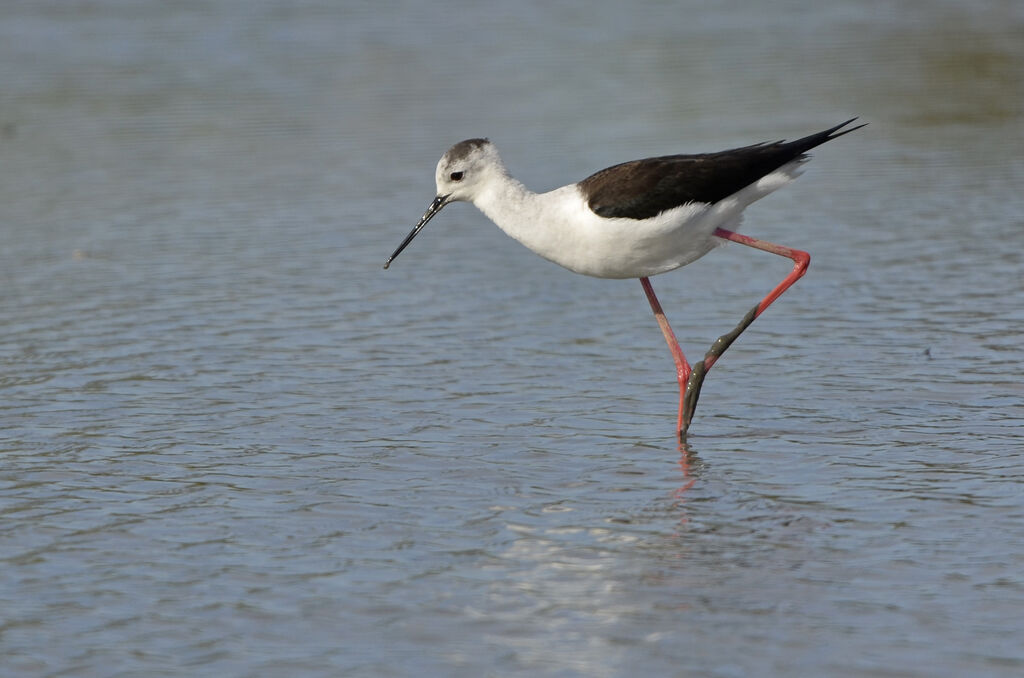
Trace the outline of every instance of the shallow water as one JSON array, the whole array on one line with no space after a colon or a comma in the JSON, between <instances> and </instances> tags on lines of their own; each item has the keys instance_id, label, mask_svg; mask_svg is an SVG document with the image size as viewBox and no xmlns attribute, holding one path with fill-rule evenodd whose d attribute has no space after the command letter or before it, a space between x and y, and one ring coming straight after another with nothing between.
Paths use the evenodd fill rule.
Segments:
<instances>
[{"instance_id":1,"label":"shallow water","mask_svg":"<svg viewBox=\"0 0 1024 678\"><path fill-rule=\"evenodd\" d=\"M651 2L598 10L573 3L490 6L241 2L18 3L0 8L0 519L0 669L9 676L260 675L677 675L1012 676L1024 670L1024 434L1024 196L1024 13L1007 3L846 3L836 9L787 3L676 7ZM811 272L750 328L709 375L685 451L671 438L677 397L670 358L637 283L576 277L526 252L467 205L448 207L386 273L379 267L433 198L433 164L457 139L489 134L512 171L534 189L548 189L615 162L661 152L710 150L813 132L857 114L870 126L818 150L802 179L747 211L746 232L811 251ZM653 282L689 356L697 357L790 269L786 261L733 245Z\"/></svg>"}]
</instances>

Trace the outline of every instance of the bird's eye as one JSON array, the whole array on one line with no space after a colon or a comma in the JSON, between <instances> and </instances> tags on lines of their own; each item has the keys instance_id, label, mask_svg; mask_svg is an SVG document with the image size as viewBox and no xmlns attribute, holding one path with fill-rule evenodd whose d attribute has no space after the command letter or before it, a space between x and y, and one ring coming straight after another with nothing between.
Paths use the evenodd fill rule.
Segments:
<instances>
[{"instance_id":1,"label":"bird's eye","mask_svg":"<svg viewBox=\"0 0 1024 678\"><path fill-rule=\"evenodd\" d=\"M455 181L460 181L463 179L464 173L463 171L457 171L450 174L450 180Z\"/></svg>"}]
</instances>

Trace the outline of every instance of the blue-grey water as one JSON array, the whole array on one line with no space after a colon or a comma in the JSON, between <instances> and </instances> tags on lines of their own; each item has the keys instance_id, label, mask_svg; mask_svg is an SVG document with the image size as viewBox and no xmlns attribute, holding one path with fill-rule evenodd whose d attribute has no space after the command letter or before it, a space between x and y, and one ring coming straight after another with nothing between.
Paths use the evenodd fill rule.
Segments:
<instances>
[{"instance_id":1,"label":"blue-grey water","mask_svg":"<svg viewBox=\"0 0 1024 678\"><path fill-rule=\"evenodd\" d=\"M496 3L51 0L0 5L0 676L1020 676L1024 671L1024 4L996 0L932 2ZM811 271L752 326L710 373L685 450L673 438L677 395L671 359L637 282L577 277L527 252L466 204L447 208L386 272L380 266L433 198L433 165L452 142L489 135L513 173L537 191L552 188L619 161L660 153L706 151L811 133L856 115L870 126L818 149L803 178L748 210L744 232L810 251ZM787 260L733 245L653 281L686 352L696 358L791 268Z\"/></svg>"}]
</instances>

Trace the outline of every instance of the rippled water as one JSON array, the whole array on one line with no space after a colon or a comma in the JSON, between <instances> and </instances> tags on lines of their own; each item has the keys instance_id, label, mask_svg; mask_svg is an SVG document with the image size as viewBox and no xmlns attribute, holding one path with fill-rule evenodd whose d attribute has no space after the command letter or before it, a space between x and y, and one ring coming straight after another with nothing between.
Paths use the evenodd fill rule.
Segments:
<instances>
[{"instance_id":1,"label":"rippled water","mask_svg":"<svg viewBox=\"0 0 1024 678\"><path fill-rule=\"evenodd\" d=\"M179 2L10 3L0 8L0 671L6 676L673 675L1016 676L1024 669L1024 369L1024 124L1024 13L1007 3L717 5L517 3L494 6L237 2ZM812 132L858 114L870 126L819 149L801 180L748 210L746 232L811 251L811 272L750 328L709 375L685 450L672 439L676 394L671 360L637 283L576 277L526 252L467 205L447 208L386 273L379 267L432 199L435 160L454 140L489 134L513 172L535 189L553 188L615 162L660 152L711 150ZM734 245L653 281L686 351L697 357L790 269L786 261Z\"/></svg>"}]
</instances>

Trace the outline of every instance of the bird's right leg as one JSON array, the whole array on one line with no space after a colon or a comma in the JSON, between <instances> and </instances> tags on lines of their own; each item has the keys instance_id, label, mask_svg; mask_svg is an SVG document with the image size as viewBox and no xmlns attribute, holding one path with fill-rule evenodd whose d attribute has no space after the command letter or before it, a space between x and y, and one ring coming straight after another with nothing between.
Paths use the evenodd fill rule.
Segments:
<instances>
[{"instance_id":1,"label":"bird's right leg","mask_svg":"<svg viewBox=\"0 0 1024 678\"><path fill-rule=\"evenodd\" d=\"M670 325L647 277L641 277L640 280L653 312L673 356L676 367L680 391L680 399L677 423L677 434L681 437L685 433L684 422L684 413L687 394L687 387L691 374L691 366L687 361ZM687 427L692 416L692 409L691 408L685 423Z\"/></svg>"}]
</instances>

